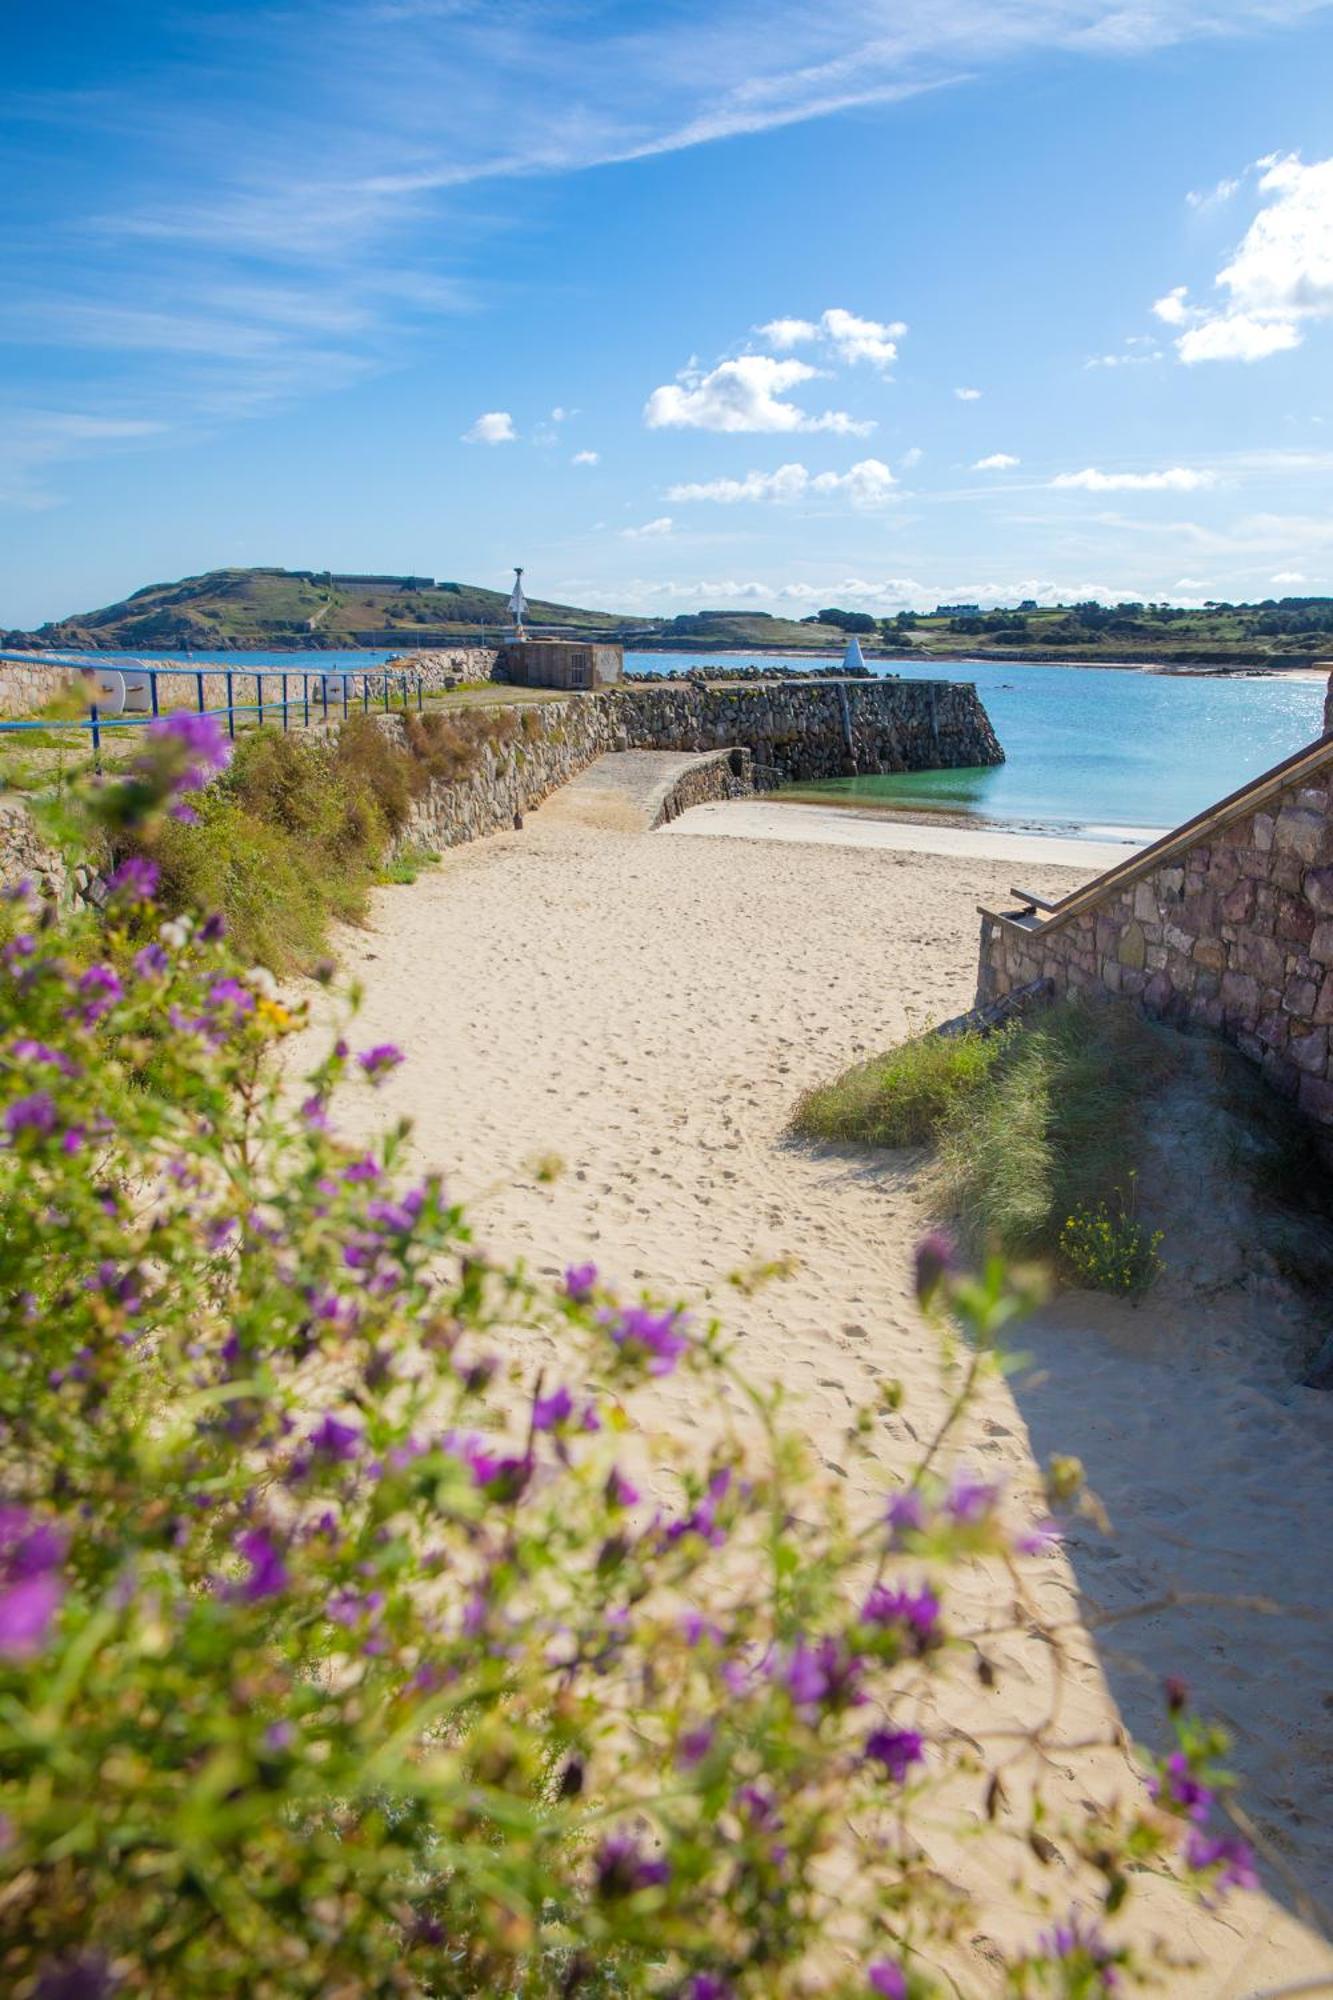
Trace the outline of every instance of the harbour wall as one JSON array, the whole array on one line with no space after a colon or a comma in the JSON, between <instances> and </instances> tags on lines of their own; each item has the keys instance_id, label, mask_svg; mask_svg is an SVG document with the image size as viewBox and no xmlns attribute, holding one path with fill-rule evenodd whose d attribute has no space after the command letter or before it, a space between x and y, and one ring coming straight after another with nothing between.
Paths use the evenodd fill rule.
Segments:
<instances>
[{"instance_id":1,"label":"harbour wall","mask_svg":"<svg viewBox=\"0 0 1333 2000\"><path fill-rule=\"evenodd\" d=\"M502 733L479 744L472 766L462 777L431 782L402 838L403 843L446 848L504 828L605 752L632 749L744 753L742 768L761 782L812 780L831 776L999 763L1004 757L983 706L971 684L822 680L717 687L679 682L623 687L485 711L504 720ZM720 787L687 802L733 795L724 788L723 759L712 782ZM412 717L385 716L386 731L408 733Z\"/></svg>"}]
</instances>

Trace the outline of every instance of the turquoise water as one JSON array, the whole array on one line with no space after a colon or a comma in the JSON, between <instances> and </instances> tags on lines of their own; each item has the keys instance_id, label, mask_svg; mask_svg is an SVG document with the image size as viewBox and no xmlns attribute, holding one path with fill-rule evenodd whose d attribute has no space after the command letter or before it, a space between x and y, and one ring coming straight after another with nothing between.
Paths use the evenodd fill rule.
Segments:
<instances>
[{"instance_id":1,"label":"turquoise water","mask_svg":"<svg viewBox=\"0 0 1333 2000\"><path fill-rule=\"evenodd\" d=\"M1108 831L1124 835L1165 830L1188 818L1319 735L1324 683L1276 676L1220 679L1157 675L1127 670L956 661L945 664L893 663L903 678L974 681L1008 759L999 767L832 780L801 790L849 804L934 808L1052 833ZM626 662L641 672L677 671L694 664L744 665L736 655L692 659L633 653Z\"/></svg>"}]
</instances>

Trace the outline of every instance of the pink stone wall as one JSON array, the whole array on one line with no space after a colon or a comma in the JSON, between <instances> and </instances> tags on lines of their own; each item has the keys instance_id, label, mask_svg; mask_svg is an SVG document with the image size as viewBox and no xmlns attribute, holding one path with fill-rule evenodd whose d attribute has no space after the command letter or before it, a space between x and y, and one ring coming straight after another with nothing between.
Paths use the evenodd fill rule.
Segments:
<instances>
[{"instance_id":1,"label":"pink stone wall","mask_svg":"<svg viewBox=\"0 0 1333 2000\"><path fill-rule=\"evenodd\" d=\"M1333 1126L1333 780L1333 740L1320 764L1257 809L1203 830L1193 844L1174 850L1161 864L1072 915L1027 923L1006 915L983 917L978 1002L985 1005L1034 979L1051 979L1057 992L1130 996L1156 1016L1218 1032L1260 1065L1271 1082L1319 1122Z\"/></svg>"}]
</instances>

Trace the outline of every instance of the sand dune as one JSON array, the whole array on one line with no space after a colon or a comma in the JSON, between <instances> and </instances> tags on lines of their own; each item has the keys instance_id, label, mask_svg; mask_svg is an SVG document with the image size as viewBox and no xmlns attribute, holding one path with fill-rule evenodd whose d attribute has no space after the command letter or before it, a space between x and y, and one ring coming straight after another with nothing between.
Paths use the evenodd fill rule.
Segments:
<instances>
[{"instance_id":1,"label":"sand dune","mask_svg":"<svg viewBox=\"0 0 1333 2000\"><path fill-rule=\"evenodd\" d=\"M886 1466L904 1463L942 1405L936 1341L911 1296L910 1254L923 1222L912 1162L812 1153L781 1136L799 1090L971 1002L979 902L1005 895L1013 861L804 842L628 834L562 824L557 803L529 817L526 829L455 851L414 886L379 893L371 930L346 937L343 956L367 989L358 1038L401 1042L410 1062L348 1122L412 1115L419 1159L445 1169L488 1243L551 1271L589 1255L613 1275L715 1303L738 1333L751 1370L784 1380L799 1423L834 1469L847 1414L885 1372L906 1384L906 1417L886 1421L878 1448ZM1156 1675L1199 1656L1202 1695L1228 1709L1254 1782L1253 1809L1305 1880L1329 1879L1329 1573L1333 1400L1292 1388L1268 1333L1249 1340L1253 1301L1244 1289L1202 1320L1190 1274L1168 1292L1169 1325L1104 1302L1065 1298L1033 1330L1036 1366L1011 1386L994 1385L973 1417L961 1455L1029 1490L1035 1451L1082 1451L1121 1531L1114 1548L1083 1535L1070 1552L1081 1582L1112 1611L1140 1605L1184 1578L1309 1606L1312 1613L1266 1622L1227 1607L1180 1609L1113 1628L1117 1647L1147 1656L1143 1675L1082 1638L1074 1645L1068 1726L1105 1734L1120 1703L1136 1728L1151 1718ZM1172 1979L1170 1992L1203 2000L1254 1993L1333 1967L1333 1958L1282 1905L1290 1891L1236 1898L1219 1916L1179 1907L1152 1883L1135 1900L1137 1928L1163 1928L1200 1963ZM1024 1934L1000 1878L981 1883L982 1931L960 1979L967 1993L995 1992L984 1940ZM1059 1779L1071 1796L1134 1782L1120 1752L1099 1751ZM725 1282L734 1269L781 1255L798 1260L793 1277L747 1300ZM1041 1705L1048 1663L1020 1646L1011 1701ZM1042 1595L1054 1616L1075 1613L1074 1576L1066 1556L1054 1555ZM1053 897L1084 875L1025 857L1024 885ZM661 1390L661 1422L688 1430L691 1416L670 1382ZM561 1155L567 1172L547 1187L531 1169L541 1153Z\"/></svg>"}]
</instances>

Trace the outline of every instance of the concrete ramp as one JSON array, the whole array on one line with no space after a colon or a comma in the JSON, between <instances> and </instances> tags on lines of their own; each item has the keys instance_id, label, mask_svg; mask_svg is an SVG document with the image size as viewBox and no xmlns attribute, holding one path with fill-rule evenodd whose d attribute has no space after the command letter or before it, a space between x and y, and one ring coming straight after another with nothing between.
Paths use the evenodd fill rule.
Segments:
<instances>
[{"instance_id":1,"label":"concrete ramp","mask_svg":"<svg viewBox=\"0 0 1333 2000\"><path fill-rule=\"evenodd\" d=\"M544 802L540 809L544 819L623 831L649 831L668 822L690 806L749 794L753 787L750 752L739 748L698 753L636 750L604 753Z\"/></svg>"}]
</instances>

